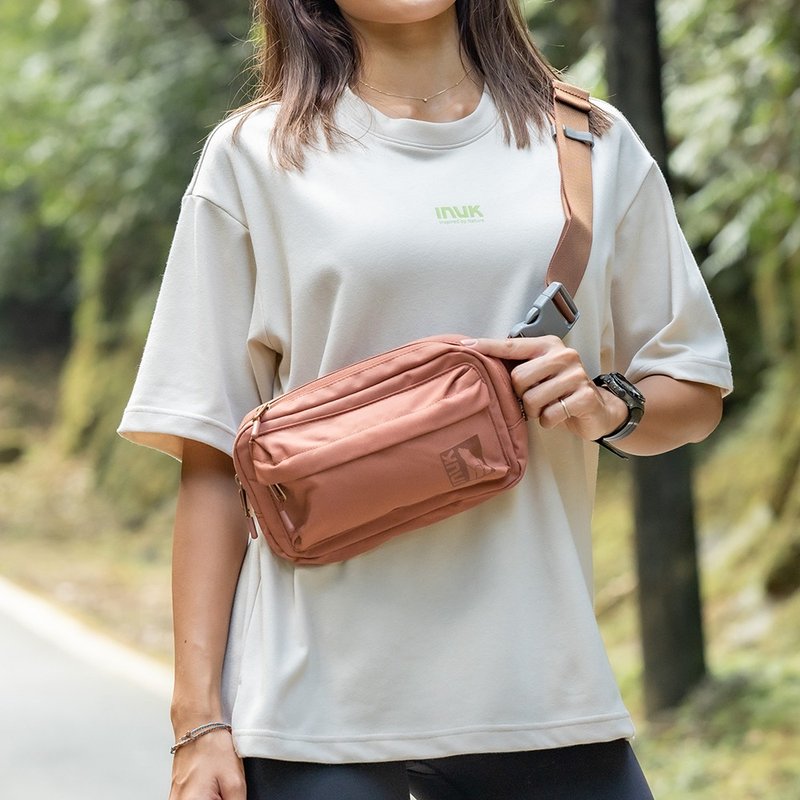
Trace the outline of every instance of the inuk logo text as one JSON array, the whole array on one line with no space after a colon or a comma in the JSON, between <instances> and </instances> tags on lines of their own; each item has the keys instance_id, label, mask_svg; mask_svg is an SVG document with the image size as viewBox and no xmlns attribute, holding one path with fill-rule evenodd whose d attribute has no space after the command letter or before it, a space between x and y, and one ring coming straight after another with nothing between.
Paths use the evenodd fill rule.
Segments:
<instances>
[{"instance_id":1,"label":"inuk logo text","mask_svg":"<svg viewBox=\"0 0 800 800\"><path fill-rule=\"evenodd\" d=\"M441 206L435 208L436 217L440 224L474 223L484 221L484 216L480 209L479 204L473 205L449 206Z\"/></svg>"},{"instance_id":2,"label":"inuk logo text","mask_svg":"<svg viewBox=\"0 0 800 800\"><path fill-rule=\"evenodd\" d=\"M440 454L444 468L453 487L457 487L463 484L481 479L493 473L494 469L484 462L482 447L479 437L476 435L445 451Z\"/></svg>"}]
</instances>

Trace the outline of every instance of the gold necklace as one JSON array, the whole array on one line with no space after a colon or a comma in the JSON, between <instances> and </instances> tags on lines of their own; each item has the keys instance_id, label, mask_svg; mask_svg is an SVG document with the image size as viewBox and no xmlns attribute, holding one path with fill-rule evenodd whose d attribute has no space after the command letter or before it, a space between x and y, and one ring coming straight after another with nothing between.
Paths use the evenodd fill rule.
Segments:
<instances>
[{"instance_id":1,"label":"gold necklace","mask_svg":"<svg viewBox=\"0 0 800 800\"><path fill-rule=\"evenodd\" d=\"M440 91L428 96L424 97L411 96L391 93L381 90L374 86L364 81L359 79L358 82L378 93L388 96L403 99L409 99L421 101L425 103L455 88L461 84L469 74L471 70L467 70L461 78L454 84Z\"/></svg>"}]
</instances>

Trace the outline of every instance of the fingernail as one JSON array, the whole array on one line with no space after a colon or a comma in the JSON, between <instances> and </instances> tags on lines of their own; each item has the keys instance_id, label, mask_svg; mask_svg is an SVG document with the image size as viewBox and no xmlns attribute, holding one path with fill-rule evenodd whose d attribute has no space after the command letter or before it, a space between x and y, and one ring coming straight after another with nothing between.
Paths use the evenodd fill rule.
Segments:
<instances>
[{"instance_id":1,"label":"fingernail","mask_svg":"<svg viewBox=\"0 0 800 800\"><path fill-rule=\"evenodd\" d=\"M473 346L477 344L477 340L475 339L463 339L462 341L461 339L461 344L465 346Z\"/></svg>"}]
</instances>

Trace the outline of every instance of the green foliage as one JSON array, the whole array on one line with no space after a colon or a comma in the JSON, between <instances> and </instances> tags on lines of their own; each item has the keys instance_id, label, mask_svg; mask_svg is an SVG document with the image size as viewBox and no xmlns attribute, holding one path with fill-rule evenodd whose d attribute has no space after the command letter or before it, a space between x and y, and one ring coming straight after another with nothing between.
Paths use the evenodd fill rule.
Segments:
<instances>
[{"instance_id":1,"label":"green foliage","mask_svg":"<svg viewBox=\"0 0 800 800\"><path fill-rule=\"evenodd\" d=\"M0 347L32 349L41 344L67 340L69 335L71 315L75 299L75 272L77 253L62 227L45 224L41 218L39 197L32 182L28 181L0 196Z\"/></svg>"},{"instance_id":2,"label":"green foliage","mask_svg":"<svg viewBox=\"0 0 800 800\"><path fill-rule=\"evenodd\" d=\"M176 0L107 0L103 2L43 0L32 15L23 1L4 4L0 49L7 55L0 64L1 100L6 121L0 141L0 192L6 205L27 218L23 225L9 213L0 232L0 250L6 274L33 262L32 251L41 251L41 239L59 233L62 242L48 255L54 262L51 283L63 287L73 273L62 252L66 249L99 251L107 255L98 271L80 267L76 300L98 291L103 295L102 312L109 318L120 319L141 291L160 274L181 194L204 134L231 102L241 50L216 47ZM0 297L29 290L0 281Z\"/></svg>"},{"instance_id":3,"label":"green foliage","mask_svg":"<svg viewBox=\"0 0 800 800\"><path fill-rule=\"evenodd\" d=\"M79 30L70 34L65 5L46 0L32 19L43 19L37 32L29 29L36 24L27 20L18 35L25 36L31 51L21 54L20 81L9 81L3 103L13 110L13 123L0 144L3 162L9 165L2 174L3 188L13 188L24 180L34 180L41 195L44 221L64 226L78 243L88 241L103 248L147 221L158 238L153 249L154 256L163 251L179 198L204 133L218 118L230 99L227 89L235 75L240 54L234 49L221 52L187 16L183 6L173 0L108 0L102 3L70 3L70 15L82 6L86 15ZM56 11L43 14L43 9L55 6ZM160 267L151 265L150 272L155 275Z\"/></svg>"},{"instance_id":4,"label":"green foliage","mask_svg":"<svg viewBox=\"0 0 800 800\"><path fill-rule=\"evenodd\" d=\"M662 4L666 51L667 115L675 146L670 163L687 196L681 207L684 226L691 243L704 255L702 267L717 289L720 310L731 338L736 372L747 381L759 366L777 362L800 353L800 219L800 131L794 121L800 111L800 2L793 0L669 0Z\"/></svg>"},{"instance_id":5,"label":"green foliage","mask_svg":"<svg viewBox=\"0 0 800 800\"><path fill-rule=\"evenodd\" d=\"M602 7L599 3L585 3L566 0L523 0L522 6L533 38L542 53L553 66L565 73L565 79L587 88L596 96L605 97Z\"/></svg>"},{"instance_id":6,"label":"green foliage","mask_svg":"<svg viewBox=\"0 0 800 800\"><path fill-rule=\"evenodd\" d=\"M524 0L523 6L533 37L543 54L557 69L566 70L574 74L575 68L588 54L602 46L601 4L544 0Z\"/></svg>"},{"instance_id":7,"label":"green foliage","mask_svg":"<svg viewBox=\"0 0 800 800\"><path fill-rule=\"evenodd\" d=\"M61 393L62 440L72 449L87 449L93 455L101 481L132 507L144 509L174 487L174 466L155 467L152 458L117 440L114 431L135 372L182 195L205 135L236 100L245 50L226 29L221 11L235 6L233 31L247 31L240 4L203 4L166 0L42 0L33 10L22 0L7 0L0 13L0 99L5 123L0 138L0 311L12 307L17 313L4 317L19 328L19 319L72 318L74 342L63 378Z\"/></svg>"},{"instance_id":8,"label":"green foliage","mask_svg":"<svg viewBox=\"0 0 800 800\"><path fill-rule=\"evenodd\" d=\"M141 355L141 336L121 346L100 350L89 339L78 337L63 372L60 396L61 420L60 432L64 450L90 454L98 485L114 500L117 514L125 524L137 528L145 523L150 515L176 494L178 470L175 460L123 441L114 434L130 393L132 379Z\"/></svg>"},{"instance_id":9,"label":"green foliage","mask_svg":"<svg viewBox=\"0 0 800 800\"><path fill-rule=\"evenodd\" d=\"M666 120L672 148L670 162L682 224L710 284L730 342L738 390L733 400L741 404L756 392L763 369L800 353L800 153L800 129L793 123L800 111L800 0L662 0L659 4L665 65ZM557 66L571 65L569 75L603 96L601 23L597 4L529 0L525 4L535 38Z\"/></svg>"}]
</instances>

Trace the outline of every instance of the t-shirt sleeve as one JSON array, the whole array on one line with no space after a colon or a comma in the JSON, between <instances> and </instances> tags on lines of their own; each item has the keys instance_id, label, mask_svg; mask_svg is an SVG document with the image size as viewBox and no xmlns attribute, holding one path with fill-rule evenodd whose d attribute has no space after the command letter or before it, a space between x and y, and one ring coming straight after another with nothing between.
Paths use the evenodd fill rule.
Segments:
<instances>
[{"instance_id":1,"label":"t-shirt sleeve","mask_svg":"<svg viewBox=\"0 0 800 800\"><path fill-rule=\"evenodd\" d=\"M733 388L727 345L720 322L701 273L679 226L668 187L657 165L653 163L619 225L616 234L611 304L614 333L614 369L635 382L648 375L661 374L677 379L719 386L727 395Z\"/></svg>"},{"instance_id":2,"label":"t-shirt sleeve","mask_svg":"<svg viewBox=\"0 0 800 800\"><path fill-rule=\"evenodd\" d=\"M181 458L184 439L196 440L231 454L236 431L244 415L262 402L262 394L271 393L276 355L258 339L258 306L255 293L255 265L248 228L222 208L201 196L185 195L148 337L132 393L118 431L124 438Z\"/></svg>"}]
</instances>

